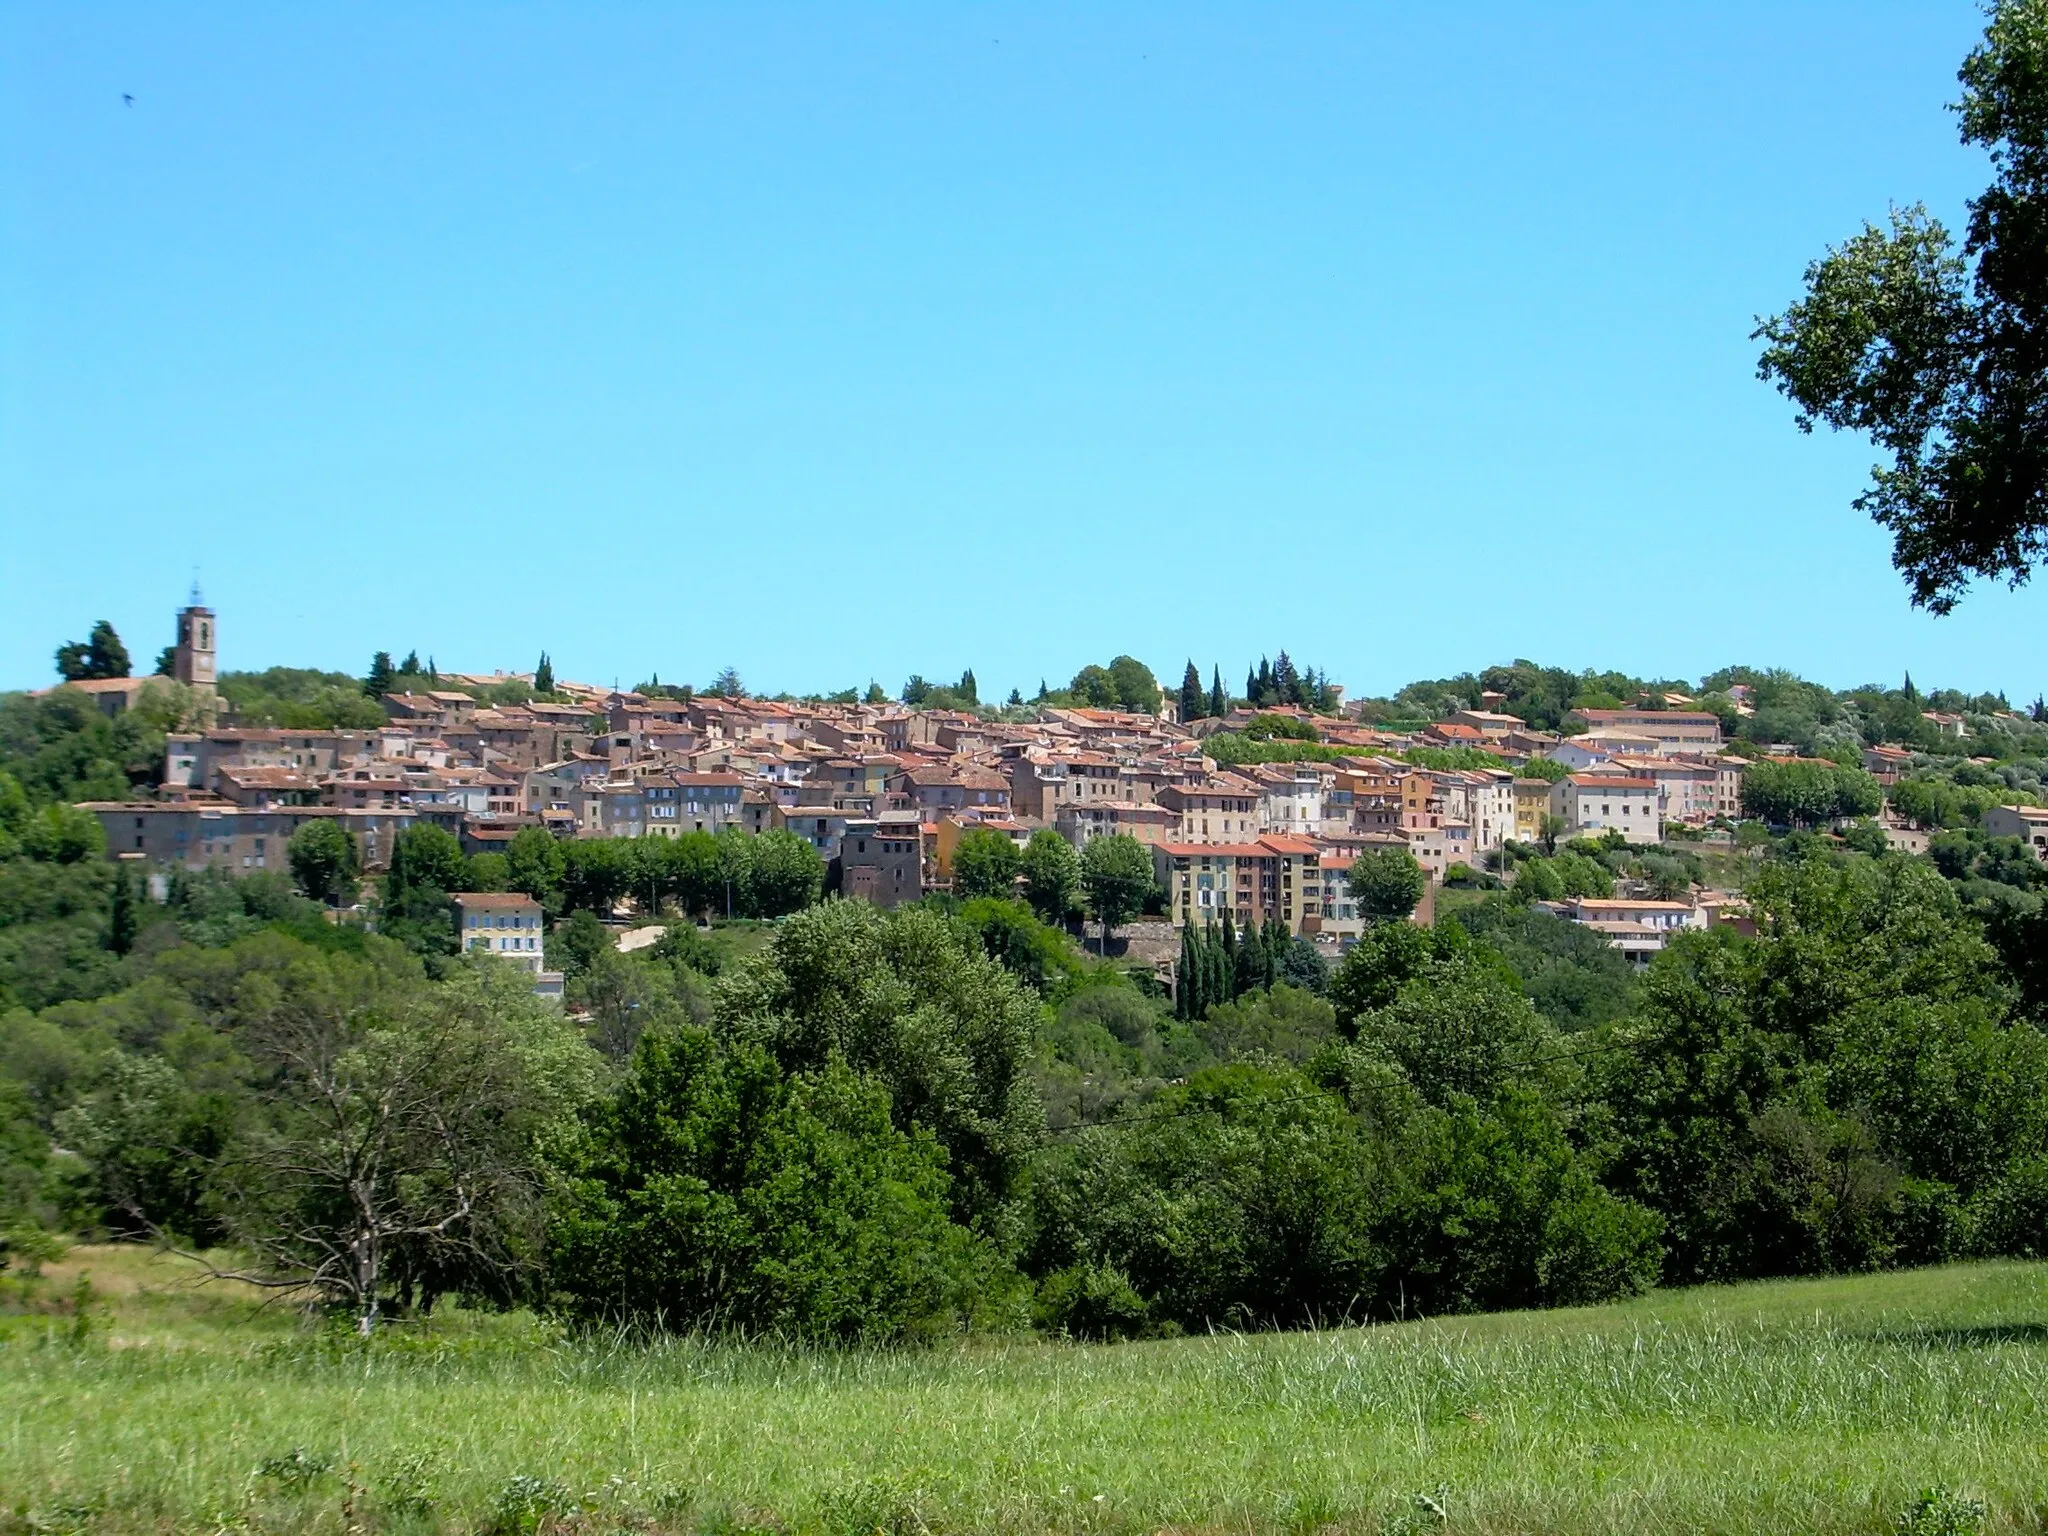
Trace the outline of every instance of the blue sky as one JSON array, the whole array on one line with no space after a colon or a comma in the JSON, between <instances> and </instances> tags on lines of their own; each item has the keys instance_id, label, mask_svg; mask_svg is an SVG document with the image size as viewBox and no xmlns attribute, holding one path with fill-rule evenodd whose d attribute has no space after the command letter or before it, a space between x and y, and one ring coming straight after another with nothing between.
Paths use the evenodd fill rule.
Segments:
<instances>
[{"instance_id":1,"label":"blue sky","mask_svg":"<svg viewBox=\"0 0 2048 1536\"><path fill-rule=\"evenodd\" d=\"M364 666L373 648L432 653L444 669L528 668L544 646L565 676L702 682L728 662L764 692L977 673L986 696L1128 650L1166 674L1284 647L1361 693L1514 657L1689 677L1734 660L1789 666L1839 686L1874 678L2038 691L2048 591L1981 590L1947 621L1911 611L1882 533L1848 508L1874 455L1857 440L1799 437L1784 403L1753 378L1752 318L1790 300L1805 262L1898 199L1954 217L1987 175L1943 109L1982 17L1971 3L1296 5L48 5L0 4L0 687L47 682L52 648L103 615L152 657L197 567L221 620L224 666Z\"/></svg>"}]
</instances>

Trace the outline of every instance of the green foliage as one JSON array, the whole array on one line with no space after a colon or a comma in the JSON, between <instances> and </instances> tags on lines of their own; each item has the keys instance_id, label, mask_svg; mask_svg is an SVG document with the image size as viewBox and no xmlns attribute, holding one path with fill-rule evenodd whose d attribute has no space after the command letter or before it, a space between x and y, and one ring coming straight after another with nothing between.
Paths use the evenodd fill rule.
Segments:
<instances>
[{"instance_id":1,"label":"green foliage","mask_svg":"<svg viewBox=\"0 0 2048 1536\"><path fill-rule=\"evenodd\" d=\"M966 902L980 898L1007 898L1013 894L1023 860L1022 852L1008 835L991 828L977 826L968 828L962 835L953 855L954 894Z\"/></svg>"},{"instance_id":2,"label":"green foliage","mask_svg":"<svg viewBox=\"0 0 2048 1536\"><path fill-rule=\"evenodd\" d=\"M922 1129L936 1136L948 1159L955 1215L964 1220L999 1212L1021 1182L1042 1120L1027 1071L1039 1024L1035 997L943 915L917 906L890 913L861 902L830 902L797 914L780 924L766 952L724 978L717 1004L718 1029L730 1040L763 1046L787 1074L816 1074L836 1060L883 1082L894 1123L908 1135Z\"/></svg>"},{"instance_id":3,"label":"green foliage","mask_svg":"<svg viewBox=\"0 0 2048 1536\"><path fill-rule=\"evenodd\" d=\"M2043 9L2038 0L2002 0L1993 6L1983 41L1962 64L1961 138L1990 152L1996 176L1970 204L1969 231L1959 252L1949 232L1920 206L1893 210L1888 231L1872 225L1807 267L1804 296L1754 333L1767 343L1758 370L1798 406L1798 426L1809 432L1815 422L1866 434L1892 459L1856 504L1895 536L1894 563L1907 579L1916 605L1948 613L1975 577L2023 583L2048 547L2048 522L2040 511L2042 479L2024 379L2048 326L2048 308L2031 280L2048 248L2037 214L2048 192L2048 68L2042 47Z\"/></svg>"},{"instance_id":4,"label":"green foliage","mask_svg":"<svg viewBox=\"0 0 2048 1536\"><path fill-rule=\"evenodd\" d=\"M1479 748L1458 746L1443 748L1417 747L1400 754L1402 759L1416 766L1438 771L1465 771L1479 769L1504 769L1507 765L1505 760L1496 754Z\"/></svg>"},{"instance_id":5,"label":"green foliage","mask_svg":"<svg viewBox=\"0 0 2048 1536\"><path fill-rule=\"evenodd\" d=\"M1076 980L1082 973L1082 964L1065 931L1039 922L1029 907L1013 899L982 897L962 903L955 918L990 957L1041 995L1048 995L1063 984Z\"/></svg>"},{"instance_id":6,"label":"green foliage","mask_svg":"<svg viewBox=\"0 0 2048 1536\"><path fill-rule=\"evenodd\" d=\"M1405 920L1419 904L1427 888L1426 875L1410 853L1400 848L1367 849L1357 854L1346 875L1346 885L1361 914L1375 923Z\"/></svg>"},{"instance_id":7,"label":"green foliage","mask_svg":"<svg viewBox=\"0 0 2048 1536\"><path fill-rule=\"evenodd\" d=\"M288 850L289 864L298 887L308 897L334 905L352 891L361 869L360 851L355 837L344 827L330 820L308 822L292 837Z\"/></svg>"},{"instance_id":8,"label":"green foliage","mask_svg":"<svg viewBox=\"0 0 2048 1536\"><path fill-rule=\"evenodd\" d=\"M373 730L386 723L385 713L376 699L365 695L360 681L345 674L279 666L260 672L225 672L217 679L217 692L238 723L257 728Z\"/></svg>"},{"instance_id":9,"label":"green foliage","mask_svg":"<svg viewBox=\"0 0 2048 1536\"><path fill-rule=\"evenodd\" d=\"M1051 924L1064 923L1078 908L1080 885L1079 858L1068 841L1052 828L1041 828L1033 832L1024 849L1020 864L1024 898L1041 920Z\"/></svg>"},{"instance_id":10,"label":"green foliage","mask_svg":"<svg viewBox=\"0 0 2048 1536\"><path fill-rule=\"evenodd\" d=\"M1638 982L1628 962L1598 933L1543 911L1495 898L1457 913L1456 922L1475 938L1496 949L1517 974L1530 1001L1555 1029L1574 1031L1621 1020L1634 1009Z\"/></svg>"},{"instance_id":11,"label":"green foliage","mask_svg":"<svg viewBox=\"0 0 2048 1536\"><path fill-rule=\"evenodd\" d=\"M1961 915L1948 886L1923 864L1892 860L1836 866L1815 859L1768 864L1748 892L1760 929L1754 942L1723 931L1678 940L1650 969L1641 1022L1615 1034L1616 1052L1592 1059L1616 1134L1615 1185L1667 1215L1673 1276L1686 1279L1847 1269L1999 1250L2011 1240L1990 1217L2048 1142L2048 1048L2038 1031L2010 1023L2008 986L1975 923Z\"/></svg>"},{"instance_id":12,"label":"green foliage","mask_svg":"<svg viewBox=\"0 0 2048 1536\"><path fill-rule=\"evenodd\" d=\"M1264 990L1210 1006L1194 1033L1218 1061L1277 1058L1302 1066L1339 1037L1334 1007L1317 995L1283 980Z\"/></svg>"},{"instance_id":13,"label":"green foliage","mask_svg":"<svg viewBox=\"0 0 2048 1536\"><path fill-rule=\"evenodd\" d=\"M467 860L456 838L439 826L420 822L404 830L394 839L389 869L385 879L379 916L379 930L423 956L450 956L457 950L456 913L451 895L467 889Z\"/></svg>"},{"instance_id":14,"label":"green foliage","mask_svg":"<svg viewBox=\"0 0 2048 1536\"><path fill-rule=\"evenodd\" d=\"M1084 667L1071 681L1069 692L1077 704L1100 709L1150 714L1159 712L1160 691L1156 678L1149 668L1131 657L1119 655L1106 667L1091 665Z\"/></svg>"},{"instance_id":15,"label":"green foliage","mask_svg":"<svg viewBox=\"0 0 2048 1536\"><path fill-rule=\"evenodd\" d=\"M1127 834L1113 834L1092 838L1083 849L1079 862L1079 885L1090 911L1103 926L1105 940L1114 929L1142 912L1155 884L1152 859L1145 847Z\"/></svg>"},{"instance_id":16,"label":"green foliage","mask_svg":"<svg viewBox=\"0 0 2048 1536\"><path fill-rule=\"evenodd\" d=\"M1259 740L1238 732L1219 731L1202 738L1202 751L1220 765L1227 767L1251 764L1305 761L1339 761L1356 754L1357 749L1326 746L1313 741L1278 738Z\"/></svg>"},{"instance_id":17,"label":"green foliage","mask_svg":"<svg viewBox=\"0 0 2048 1536\"><path fill-rule=\"evenodd\" d=\"M1743 775L1742 802L1745 814L1780 826L1809 827L1840 818L1875 815L1884 801L1875 778L1858 768L1830 767L1809 763L1778 763L1761 761L1752 763Z\"/></svg>"},{"instance_id":18,"label":"green foliage","mask_svg":"<svg viewBox=\"0 0 2048 1536\"><path fill-rule=\"evenodd\" d=\"M163 732L147 711L131 710L109 719L86 693L61 687L36 699L19 693L0 698L0 771L15 783L32 807L55 801L123 800L134 790L152 788L159 780L163 765Z\"/></svg>"},{"instance_id":19,"label":"green foliage","mask_svg":"<svg viewBox=\"0 0 2048 1536\"><path fill-rule=\"evenodd\" d=\"M1313 742L1320 740L1318 731L1312 723L1292 716L1268 714L1258 714L1243 726L1239 734L1250 741L1265 742L1277 739Z\"/></svg>"},{"instance_id":20,"label":"green foliage","mask_svg":"<svg viewBox=\"0 0 2048 1536\"><path fill-rule=\"evenodd\" d=\"M55 663L58 674L66 681L76 681L127 678L130 674L131 666L128 652L110 623L102 618L93 625L87 641L66 643L56 650Z\"/></svg>"},{"instance_id":21,"label":"green foliage","mask_svg":"<svg viewBox=\"0 0 2048 1536\"><path fill-rule=\"evenodd\" d=\"M927 1337L954 1329L972 1312L992 1261L979 1239L948 1217L949 1182L944 1154L928 1131L897 1129L883 1084L834 1060L809 1073L788 1074L758 1045L723 1046L705 1031L646 1035L614 1102L593 1119L582 1169L558 1199L552 1227L557 1293L574 1313L683 1327L698 1325L806 1339L881 1342Z\"/></svg>"}]
</instances>

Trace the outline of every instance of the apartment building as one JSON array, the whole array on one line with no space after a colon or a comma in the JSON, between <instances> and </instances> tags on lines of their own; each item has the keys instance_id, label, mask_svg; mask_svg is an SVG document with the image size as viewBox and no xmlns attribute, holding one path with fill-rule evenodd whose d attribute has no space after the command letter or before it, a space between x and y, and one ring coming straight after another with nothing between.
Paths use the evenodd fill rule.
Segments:
<instances>
[{"instance_id":1,"label":"apartment building","mask_svg":"<svg viewBox=\"0 0 2048 1536\"><path fill-rule=\"evenodd\" d=\"M1273 835L1242 843L1160 843L1152 848L1156 876L1166 893L1168 915L1177 923L1219 921L1227 911L1239 928L1253 922L1264 923L1277 917L1291 932L1301 932L1304 920L1321 917L1321 881L1315 874L1320 852L1306 840Z\"/></svg>"},{"instance_id":2,"label":"apartment building","mask_svg":"<svg viewBox=\"0 0 2048 1536\"><path fill-rule=\"evenodd\" d=\"M1709 712L1672 709L1660 710L1632 708L1624 709L1578 709L1567 718L1591 733L1610 736L1620 731L1655 742L1660 752L1718 753L1723 737L1719 717Z\"/></svg>"},{"instance_id":3,"label":"apartment building","mask_svg":"<svg viewBox=\"0 0 2048 1536\"><path fill-rule=\"evenodd\" d=\"M1158 793L1158 804L1178 817L1175 840L1185 843L1244 843L1260 834L1260 790L1252 781L1235 776L1222 774L1196 784L1165 785Z\"/></svg>"}]
</instances>

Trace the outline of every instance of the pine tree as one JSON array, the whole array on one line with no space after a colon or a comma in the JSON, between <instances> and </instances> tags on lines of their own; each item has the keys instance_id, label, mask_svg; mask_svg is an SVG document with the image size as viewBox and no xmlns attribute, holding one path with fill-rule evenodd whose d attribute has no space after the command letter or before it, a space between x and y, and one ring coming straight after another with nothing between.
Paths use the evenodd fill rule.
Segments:
<instances>
[{"instance_id":1,"label":"pine tree","mask_svg":"<svg viewBox=\"0 0 2048 1536\"><path fill-rule=\"evenodd\" d=\"M1275 703L1300 705L1301 680L1296 668L1284 648L1279 654L1272 673L1272 686Z\"/></svg>"},{"instance_id":2,"label":"pine tree","mask_svg":"<svg viewBox=\"0 0 2048 1536\"><path fill-rule=\"evenodd\" d=\"M1204 701L1204 693L1198 672L1190 658L1187 663L1180 689L1179 706L1181 723L1187 723L1202 716Z\"/></svg>"},{"instance_id":3,"label":"pine tree","mask_svg":"<svg viewBox=\"0 0 2048 1536\"><path fill-rule=\"evenodd\" d=\"M1904 677L1902 693L1907 704L1919 704L1920 696L1908 671Z\"/></svg>"},{"instance_id":4,"label":"pine tree","mask_svg":"<svg viewBox=\"0 0 2048 1536\"><path fill-rule=\"evenodd\" d=\"M1229 713L1229 703L1220 678L1220 665L1212 667L1212 681L1209 700L1209 716L1220 719Z\"/></svg>"},{"instance_id":5,"label":"pine tree","mask_svg":"<svg viewBox=\"0 0 2048 1536\"><path fill-rule=\"evenodd\" d=\"M365 694L372 698L379 698L390 691L394 675L393 661L389 652L379 650L374 655L370 670L362 684Z\"/></svg>"},{"instance_id":6,"label":"pine tree","mask_svg":"<svg viewBox=\"0 0 2048 1536\"><path fill-rule=\"evenodd\" d=\"M549 655L544 650L540 656L536 669L533 686L538 693L552 693L555 689L555 679Z\"/></svg>"},{"instance_id":7,"label":"pine tree","mask_svg":"<svg viewBox=\"0 0 2048 1536\"><path fill-rule=\"evenodd\" d=\"M398 671L401 675L412 676L421 675L422 670L416 650L410 650L403 662L399 664Z\"/></svg>"}]
</instances>

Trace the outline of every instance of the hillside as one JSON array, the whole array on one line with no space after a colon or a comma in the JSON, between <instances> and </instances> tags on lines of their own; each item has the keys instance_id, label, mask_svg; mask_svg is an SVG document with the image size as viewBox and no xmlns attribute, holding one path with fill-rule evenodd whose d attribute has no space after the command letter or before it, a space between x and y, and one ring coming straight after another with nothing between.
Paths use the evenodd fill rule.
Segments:
<instances>
[{"instance_id":1,"label":"hillside","mask_svg":"<svg viewBox=\"0 0 2048 1536\"><path fill-rule=\"evenodd\" d=\"M1330 1331L1103 1346L999 1342L918 1353L800 1353L671 1342L569 1341L526 1317L449 1313L363 1349L249 1297L191 1283L189 1266L138 1249L76 1249L37 1283L16 1282L0 1348L0 1474L16 1530L544 1529L1112 1532L1161 1529L1519 1532L1888 1531L1928 1484L1989 1503L1982 1530L2036 1529L2040 1446L2048 1429L2048 1267L2017 1262L1661 1293L1613 1306ZM93 1275L87 1339L76 1342L66 1299L81 1272Z\"/></svg>"}]
</instances>

